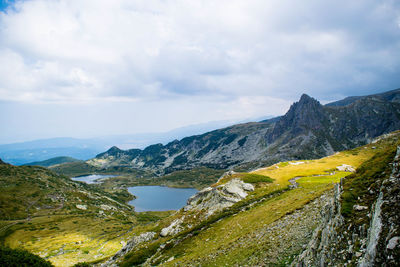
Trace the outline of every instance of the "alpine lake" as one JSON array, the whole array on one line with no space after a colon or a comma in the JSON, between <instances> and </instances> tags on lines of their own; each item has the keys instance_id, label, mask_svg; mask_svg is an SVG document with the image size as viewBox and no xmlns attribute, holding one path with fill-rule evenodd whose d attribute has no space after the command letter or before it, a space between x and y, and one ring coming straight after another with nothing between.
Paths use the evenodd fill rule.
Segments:
<instances>
[{"instance_id":1,"label":"alpine lake","mask_svg":"<svg viewBox=\"0 0 400 267\"><path fill-rule=\"evenodd\" d=\"M185 205L187 201L190 197L198 192L198 190L194 188L174 188L163 186L136 186L132 187L128 187L129 194L130 193L136 197L135 199L128 202L128 204L134 206L136 212L153 211L160 211L177 210L181 208ZM116 177L115 175L103 175L94 174L90 175L70 178L73 179L71 180L84 182L89 184L98 183L103 179L107 178Z\"/></svg>"}]
</instances>

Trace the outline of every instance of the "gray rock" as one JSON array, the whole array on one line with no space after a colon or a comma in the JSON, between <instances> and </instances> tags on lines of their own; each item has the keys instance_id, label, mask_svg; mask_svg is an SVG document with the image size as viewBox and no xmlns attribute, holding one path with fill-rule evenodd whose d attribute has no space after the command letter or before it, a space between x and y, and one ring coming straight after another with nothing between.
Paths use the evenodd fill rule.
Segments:
<instances>
[{"instance_id":1,"label":"gray rock","mask_svg":"<svg viewBox=\"0 0 400 267\"><path fill-rule=\"evenodd\" d=\"M208 216L227 207L231 206L235 203L247 197L249 191L254 191L254 186L250 184L244 182L239 179L233 179L225 184L215 187L209 187L202 190L190 198L189 199L186 206L184 208L185 211L194 210L206 210Z\"/></svg>"},{"instance_id":2,"label":"gray rock","mask_svg":"<svg viewBox=\"0 0 400 267\"><path fill-rule=\"evenodd\" d=\"M387 249L393 250L399 243L400 237L398 236L394 236L396 237L391 238L388 243L387 245Z\"/></svg>"},{"instance_id":3,"label":"gray rock","mask_svg":"<svg viewBox=\"0 0 400 267\"><path fill-rule=\"evenodd\" d=\"M368 208L369 207L359 205L355 205L354 204L353 209L358 211L367 210Z\"/></svg>"},{"instance_id":4,"label":"gray rock","mask_svg":"<svg viewBox=\"0 0 400 267\"><path fill-rule=\"evenodd\" d=\"M173 235L177 234L183 230L182 224L184 220L185 216L184 216L180 218L175 220L167 227L166 227L161 230L160 236L165 237L169 235Z\"/></svg>"},{"instance_id":5,"label":"gray rock","mask_svg":"<svg viewBox=\"0 0 400 267\"><path fill-rule=\"evenodd\" d=\"M121 258L134 249L137 245L151 240L156 236L156 232L146 232L132 238L125 246L106 262L100 265L102 267L117 266L117 260Z\"/></svg>"},{"instance_id":6,"label":"gray rock","mask_svg":"<svg viewBox=\"0 0 400 267\"><path fill-rule=\"evenodd\" d=\"M343 164L341 165L336 167L337 170L339 171L354 172L355 172L355 168L353 166L345 164Z\"/></svg>"}]
</instances>

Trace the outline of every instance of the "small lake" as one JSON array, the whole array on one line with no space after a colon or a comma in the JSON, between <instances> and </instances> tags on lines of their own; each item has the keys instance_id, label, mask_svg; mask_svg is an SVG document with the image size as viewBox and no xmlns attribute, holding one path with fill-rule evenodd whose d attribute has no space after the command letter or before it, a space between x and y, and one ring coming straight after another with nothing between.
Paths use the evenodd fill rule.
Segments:
<instances>
[{"instance_id":1,"label":"small lake","mask_svg":"<svg viewBox=\"0 0 400 267\"><path fill-rule=\"evenodd\" d=\"M134 187L128 187L128 191L132 194L136 196L137 198L129 202L129 204L135 207L135 211L139 212L146 211L158 211L177 210L181 208L186 205L187 199L199 191L193 188L173 188L162 186L136 186Z\"/></svg>"},{"instance_id":2,"label":"small lake","mask_svg":"<svg viewBox=\"0 0 400 267\"><path fill-rule=\"evenodd\" d=\"M81 176L75 177L70 178L75 181L79 181L84 182L88 184L100 183L96 180L104 178L116 177L116 175L100 175L94 174L92 175Z\"/></svg>"}]
</instances>

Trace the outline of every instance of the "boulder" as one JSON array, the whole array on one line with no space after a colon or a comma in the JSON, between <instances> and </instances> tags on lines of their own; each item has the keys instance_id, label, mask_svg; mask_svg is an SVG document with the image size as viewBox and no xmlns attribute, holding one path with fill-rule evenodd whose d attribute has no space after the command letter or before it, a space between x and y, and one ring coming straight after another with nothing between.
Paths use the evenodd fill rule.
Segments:
<instances>
[{"instance_id":1,"label":"boulder","mask_svg":"<svg viewBox=\"0 0 400 267\"><path fill-rule=\"evenodd\" d=\"M83 210L87 210L87 205L81 205L77 204L76 207L78 209Z\"/></svg>"},{"instance_id":2,"label":"boulder","mask_svg":"<svg viewBox=\"0 0 400 267\"><path fill-rule=\"evenodd\" d=\"M354 172L355 172L355 168L353 166L345 164L343 164L335 168L339 171Z\"/></svg>"},{"instance_id":3,"label":"boulder","mask_svg":"<svg viewBox=\"0 0 400 267\"><path fill-rule=\"evenodd\" d=\"M396 237L391 238L388 243L387 245L387 249L388 249L392 250L396 248L400 242L399 243L400 237L398 236L394 236Z\"/></svg>"}]
</instances>

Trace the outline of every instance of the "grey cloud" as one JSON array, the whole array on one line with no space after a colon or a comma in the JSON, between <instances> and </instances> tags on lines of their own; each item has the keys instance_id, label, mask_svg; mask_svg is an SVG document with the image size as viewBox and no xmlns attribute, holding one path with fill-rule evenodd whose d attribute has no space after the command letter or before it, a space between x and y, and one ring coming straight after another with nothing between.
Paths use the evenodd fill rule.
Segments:
<instances>
[{"instance_id":1,"label":"grey cloud","mask_svg":"<svg viewBox=\"0 0 400 267\"><path fill-rule=\"evenodd\" d=\"M0 49L7 65L19 65L19 72L3 69L0 75L0 99L28 100L31 96L31 101L81 98L124 97L138 99L211 95L238 98L244 95L273 96L281 98L292 98L302 91L324 98L327 94L342 95L362 93L378 88L391 89L400 83L398 73L400 52L399 4L395 1L274 1L206 1L198 2L176 1L149 1L143 2L119 0L111 5L108 1L54 1L37 1L17 2L16 11L0 14ZM16 57L4 57L13 52Z\"/></svg>"}]
</instances>

